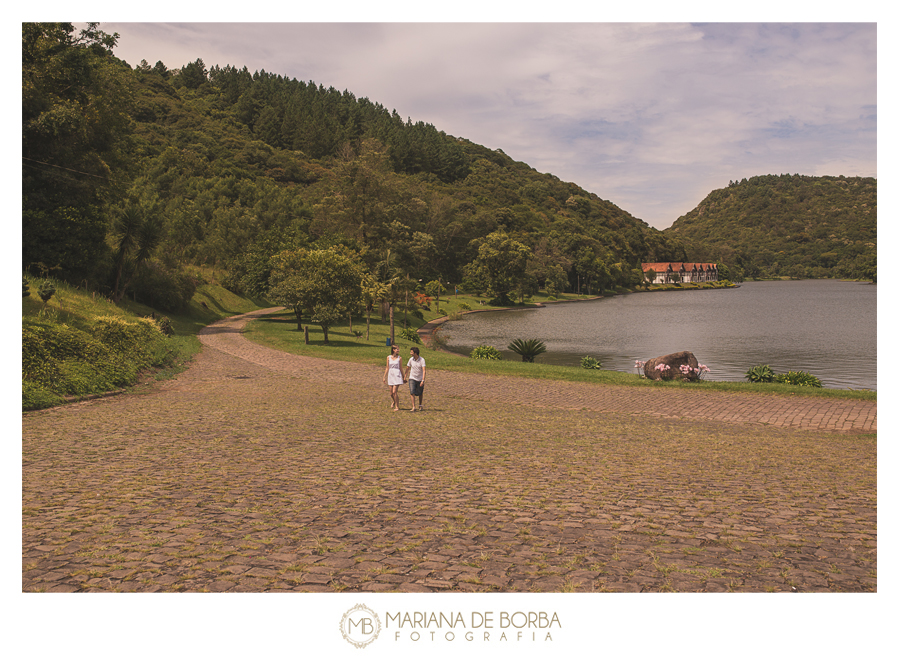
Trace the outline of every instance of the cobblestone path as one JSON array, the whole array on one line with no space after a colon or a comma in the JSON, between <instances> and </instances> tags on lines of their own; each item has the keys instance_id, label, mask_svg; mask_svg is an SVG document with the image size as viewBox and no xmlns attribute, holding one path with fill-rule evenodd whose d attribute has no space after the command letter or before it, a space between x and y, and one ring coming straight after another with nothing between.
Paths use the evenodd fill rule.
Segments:
<instances>
[{"instance_id":1,"label":"cobblestone path","mask_svg":"<svg viewBox=\"0 0 900 658\"><path fill-rule=\"evenodd\" d=\"M437 371L429 373L425 413L390 412L380 367L289 355L250 343L239 334L246 316L219 322L201 332L204 348L187 372L148 391L23 414L23 591L595 591L876 591L876 404L870 403L545 382Z\"/></svg>"}]
</instances>

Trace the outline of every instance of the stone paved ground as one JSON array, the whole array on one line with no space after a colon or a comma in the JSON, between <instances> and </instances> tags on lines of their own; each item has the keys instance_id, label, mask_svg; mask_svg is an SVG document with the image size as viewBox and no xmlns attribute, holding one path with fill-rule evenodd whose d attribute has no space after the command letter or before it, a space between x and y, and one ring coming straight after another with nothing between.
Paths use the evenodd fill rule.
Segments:
<instances>
[{"instance_id":1,"label":"stone paved ground","mask_svg":"<svg viewBox=\"0 0 900 658\"><path fill-rule=\"evenodd\" d=\"M245 317L210 326L200 338L206 346L186 373L146 392L90 401L23 415L23 591L304 591L583 591L587 592L726 591L876 591L876 404L687 391L564 384L446 372L430 373L424 413L390 412L380 367L287 355L248 342L239 333Z\"/></svg>"}]
</instances>

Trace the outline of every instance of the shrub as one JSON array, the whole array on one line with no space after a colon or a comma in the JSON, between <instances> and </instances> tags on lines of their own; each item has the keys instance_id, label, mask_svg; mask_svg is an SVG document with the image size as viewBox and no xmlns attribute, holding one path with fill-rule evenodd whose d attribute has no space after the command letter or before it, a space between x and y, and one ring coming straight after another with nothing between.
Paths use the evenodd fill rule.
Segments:
<instances>
[{"instance_id":1,"label":"shrub","mask_svg":"<svg viewBox=\"0 0 900 658\"><path fill-rule=\"evenodd\" d=\"M155 320L156 323L162 333L166 336L172 336L175 334L175 330L170 319L166 316L162 316Z\"/></svg>"},{"instance_id":2,"label":"shrub","mask_svg":"<svg viewBox=\"0 0 900 658\"><path fill-rule=\"evenodd\" d=\"M769 365L759 365L748 370L745 374L745 378L752 383L766 383L774 381L774 373Z\"/></svg>"},{"instance_id":3,"label":"shrub","mask_svg":"<svg viewBox=\"0 0 900 658\"><path fill-rule=\"evenodd\" d=\"M23 275L22 282L22 294L23 298L26 297L30 296L30 294L29 285L27 280Z\"/></svg>"},{"instance_id":4,"label":"shrub","mask_svg":"<svg viewBox=\"0 0 900 658\"><path fill-rule=\"evenodd\" d=\"M800 371L796 372L790 370L788 373L776 375L774 380L778 383L800 386L805 386L821 388L822 384L818 378L806 372Z\"/></svg>"},{"instance_id":5,"label":"shrub","mask_svg":"<svg viewBox=\"0 0 900 658\"><path fill-rule=\"evenodd\" d=\"M400 335L403 339L417 344L421 344L421 339L417 331L411 327L406 327L401 329Z\"/></svg>"},{"instance_id":6,"label":"shrub","mask_svg":"<svg viewBox=\"0 0 900 658\"><path fill-rule=\"evenodd\" d=\"M38 294L42 301L46 304L52 297L56 291L56 287L51 281L47 280L43 280L40 285L38 289Z\"/></svg>"},{"instance_id":7,"label":"shrub","mask_svg":"<svg viewBox=\"0 0 900 658\"><path fill-rule=\"evenodd\" d=\"M25 410L34 410L48 408L56 405L62 402L62 398L43 387L31 381L23 380L22 385L22 408Z\"/></svg>"},{"instance_id":8,"label":"shrub","mask_svg":"<svg viewBox=\"0 0 900 658\"><path fill-rule=\"evenodd\" d=\"M186 308L197 289L197 282L195 278L183 272L168 267L160 261L150 260L144 263L131 286L136 300L149 306L163 311L176 312Z\"/></svg>"},{"instance_id":9,"label":"shrub","mask_svg":"<svg viewBox=\"0 0 900 658\"><path fill-rule=\"evenodd\" d=\"M535 357L546 352L546 347L544 343L537 339L516 339L508 345L508 349L521 356L523 362L534 363Z\"/></svg>"},{"instance_id":10,"label":"shrub","mask_svg":"<svg viewBox=\"0 0 900 658\"><path fill-rule=\"evenodd\" d=\"M467 303L463 302L458 305L459 310L467 311L471 310L471 306Z\"/></svg>"},{"instance_id":11,"label":"shrub","mask_svg":"<svg viewBox=\"0 0 900 658\"><path fill-rule=\"evenodd\" d=\"M159 347L158 343L163 335L162 330L152 318L141 318L131 321L115 316L101 316L96 318L90 333L101 342L107 348L122 355L128 356L148 365L153 353Z\"/></svg>"},{"instance_id":12,"label":"shrub","mask_svg":"<svg viewBox=\"0 0 900 658\"><path fill-rule=\"evenodd\" d=\"M581 367L585 369L601 369L601 365L600 361L590 356L586 356L581 359Z\"/></svg>"},{"instance_id":13,"label":"shrub","mask_svg":"<svg viewBox=\"0 0 900 658\"><path fill-rule=\"evenodd\" d=\"M23 409L37 409L55 405L62 396L98 393L134 383L142 369L164 363L170 357L165 337L153 321L148 319L130 322L117 317L106 316L97 319L96 323L87 331L52 322L23 320L22 333L22 367Z\"/></svg>"},{"instance_id":14,"label":"shrub","mask_svg":"<svg viewBox=\"0 0 900 658\"><path fill-rule=\"evenodd\" d=\"M472 350L469 356L473 359L492 360L501 360L502 358L500 352L494 347L486 345L481 345Z\"/></svg>"}]
</instances>

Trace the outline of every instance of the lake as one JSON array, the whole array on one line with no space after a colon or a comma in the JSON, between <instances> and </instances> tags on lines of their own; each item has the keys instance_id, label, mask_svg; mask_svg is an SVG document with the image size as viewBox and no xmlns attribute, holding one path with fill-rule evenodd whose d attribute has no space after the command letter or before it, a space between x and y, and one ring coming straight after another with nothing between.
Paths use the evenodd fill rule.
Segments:
<instances>
[{"instance_id":1,"label":"lake","mask_svg":"<svg viewBox=\"0 0 900 658\"><path fill-rule=\"evenodd\" d=\"M600 359L603 369L636 372L634 362L684 350L690 351L712 371L703 378L718 381L745 381L744 374L751 367L768 363L776 373L804 370L818 377L827 388L876 390L877 285L829 280L747 282L731 289L638 293L587 301L552 303L543 308L472 313L445 324L440 333L448 339L447 349L466 355L477 345L491 345L502 351L505 360L521 358L505 348L515 338L544 340L548 351L535 362L578 366L583 355Z\"/></svg>"}]
</instances>

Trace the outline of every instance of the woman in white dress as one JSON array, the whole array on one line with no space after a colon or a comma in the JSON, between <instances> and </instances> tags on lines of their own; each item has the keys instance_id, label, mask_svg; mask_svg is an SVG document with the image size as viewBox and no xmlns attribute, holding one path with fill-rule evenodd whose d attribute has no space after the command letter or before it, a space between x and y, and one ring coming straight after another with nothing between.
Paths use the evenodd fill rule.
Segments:
<instances>
[{"instance_id":1,"label":"woman in white dress","mask_svg":"<svg viewBox=\"0 0 900 658\"><path fill-rule=\"evenodd\" d=\"M387 358L386 367L382 381L388 385L391 399L391 409L394 411L399 411L399 387L405 382L401 365L401 358L399 355L399 345L392 345L391 349L391 353Z\"/></svg>"}]
</instances>

